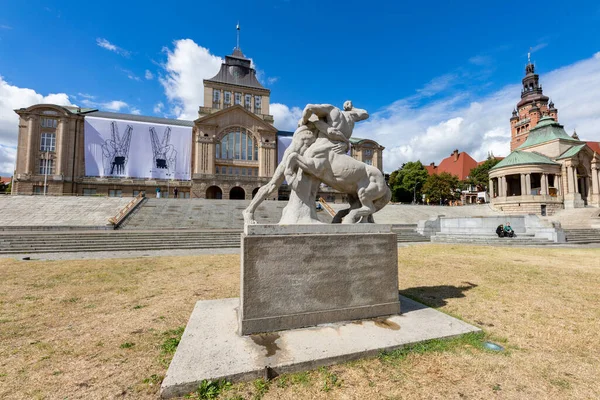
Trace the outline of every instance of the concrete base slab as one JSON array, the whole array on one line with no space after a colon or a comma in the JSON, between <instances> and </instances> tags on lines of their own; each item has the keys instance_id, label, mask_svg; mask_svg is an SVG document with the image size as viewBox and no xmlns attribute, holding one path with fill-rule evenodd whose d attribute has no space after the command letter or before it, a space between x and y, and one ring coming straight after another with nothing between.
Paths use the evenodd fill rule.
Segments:
<instances>
[{"instance_id":1,"label":"concrete base slab","mask_svg":"<svg viewBox=\"0 0 600 400\"><path fill-rule=\"evenodd\" d=\"M481 329L401 296L402 314L385 318L318 325L314 327L245 336L238 335L237 309L239 305L239 298L197 302L161 387L161 397L168 398L184 395L197 389L202 380L226 379L233 382L251 380L265 376L266 366L272 375L301 371L376 355L382 350L391 350L407 345L438 338L448 338L472 332L477 332Z\"/></svg>"}]
</instances>

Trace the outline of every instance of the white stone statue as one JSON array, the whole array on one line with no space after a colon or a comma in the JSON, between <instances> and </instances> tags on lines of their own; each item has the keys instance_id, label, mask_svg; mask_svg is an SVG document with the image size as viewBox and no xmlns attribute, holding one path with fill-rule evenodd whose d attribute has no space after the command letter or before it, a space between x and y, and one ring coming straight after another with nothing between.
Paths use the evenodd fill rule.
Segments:
<instances>
[{"instance_id":1,"label":"white stone statue","mask_svg":"<svg viewBox=\"0 0 600 400\"><path fill-rule=\"evenodd\" d=\"M254 213L261 202L277 190L285 178L291 189L290 199L282 214L279 224L301 224L320 223L316 217L315 198L321 181L339 191L347 194L351 208L339 211L333 219L333 223L373 222L372 214L385 206L392 197L381 170L363 163L347 155L355 122L367 119L369 114L364 110L354 108L351 101L345 101L343 111L331 105L320 105L310 104L305 107L297 129L294 133L291 144L287 149L270 182L261 188L244 213L245 223L255 224Z\"/></svg>"}]
</instances>

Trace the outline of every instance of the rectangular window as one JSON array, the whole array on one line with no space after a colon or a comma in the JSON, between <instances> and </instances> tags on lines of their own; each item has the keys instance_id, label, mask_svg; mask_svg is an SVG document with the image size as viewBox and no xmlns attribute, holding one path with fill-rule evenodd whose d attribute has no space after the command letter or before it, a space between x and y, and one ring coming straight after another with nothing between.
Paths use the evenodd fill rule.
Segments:
<instances>
[{"instance_id":1,"label":"rectangular window","mask_svg":"<svg viewBox=\"0 0 600 400\"><path fill-rule=\"evenodd\" d=\"M220 158L221 152L220 147L220 143L217 143L216 145L216 149L215 154L217 159Z\"/></svg>"},{"instance_id":2,"label":"rectangular window","mask_svg":"<svg viewBox=\"0 0 600 400\"><path fill-rule=\"evenodd\" d=\"M247 152L248 160L253 160L252 147L253 149L253 141L251 136L249 134L247 137Z\"/></svg>"},{"instance_id":3,"label":"rectangular window","mask_svg":"<svg viewBox=\"0 0 600 400\"><path fill-rule=\"evenodd\" d=\"M220 173L220 169L219 166L216 166L215 169L216 174L219 174Z\"/></svg>"},{"instance_id":4,"label":"rectangular window","mask_svg":"<svg viewBox=\"0 0 600 400\"><path fill-rule=\"evenodd\" d=\"M370 149L365 149L364 151L364 155L368 156L372 155L372 150Z\"/></svg>"},{"instance_id":5,"label":"rectangular window","mask_svg":"<svg viewBox=\"0 0 600 400\"><path fill-rule=\"evenodd\" d=\"M34 186L33 189L33 194L36 195L42 195L45 191L47 194L47 186Z\"/></svg>"},{"instance_id":6,"label":"rectangular window","mask_svg":"<svg viewBox=\"0 0 600 400\"><path fill-rule=\"evenodd\" d=\"M54 152L55 150L55 137L56 137L55 133L42 133L41 136L40 147L40 151L45 152Z\"/></svg>"},{"instance_id":7,"label":"rectangular window","mask_svg":"<svg viewBox=\"0 0 600 400\"><path fill-rule=\"evenodd\" d=\"M224 91L224 101L225 107L227 107L231 105L231 92L226 91L225 93Z\"/></svg>"},{"instance_id":8,"label":"rectangular window","mask_svg":"<svg viewBox=\"0 0 600 400\"><path fill-rule=\"evenodd\" d=\"M109 197L122 197L122 190L120 189L110 189L109 192Z\"/></svg>"},{"instance_id":9,"label":"rectangular window","mask_svg":"<svg viewBox=\"0 0 600 400\"><path fill-rule=\"evenodd\" d=\"M234 173L236 176L239 175L239 168L236 167L234 170Z\"/></svg>"},{"instance_id":10,"label":"rectangular window","mask_svg":"<svg viewBox=\"0 0 600 400\"><path fill-rule=\"evenodd\" d=\"M96 188L84 188L83 191L83 195L86 196L92 196L96 195ZM134 195L136 195L135 192L134 190Z\"/></svg>"},{"instance_id":11,"label":"rectangular window","mask_svg":"<svg viewBox=\"0 0 600 400\"><path fill-rule=\"evenodd\" d=\"M213 108L218 109L220 108L220 90L214 89L213 90Z\"/></svg>"},{"instance_id":12,"label":"rectangular window","mask_svg":"<svg viewBox=\"0 0 600 400\"><path fill-rule=\"evenodd\" d=\"M228 142L224 141L222 142L221 143L221 158L226 159L227 157L227 143Z\"/></svg>"},{"instance_id":13,"label":"rectangular window","mask_svg":"<svg viewBox=\"0 0 600 400\"><path fill-rule=\"evenodd\" d=\"M255 168L254 171L254 175L257 176L258 176L258 168Z\"/></svg>"},{"instance_id":14,"label":"rectangular window","mask_svg":"<svg viewBox=\"0 0 600 400\"><path fill-rule=\"evenodd\" d=\"M250 111L251 110L252 102L252 97L250 94L246 94L245 96L245 100L244 105L246 109Z\"/></svg>"},{"instance_id":15,"label":"rectangular window","mask_svg":"<svg viewBox=\"0 0 600 400\"><path fill-rule=\"evenodd\" d=\"M245 176L246 174L246 168L241 168L241 175Z\"/></svg>"},{"instance_id":16,"label":"rectangular window","mask_svg":"<svg viewBox=\"0 0 600 400\"><path fill-rule=\"evenodd\" d=\"M54 171L53 159L40 159L39 170L39 174L44 175L49 174L47 175L52 175Z\"/></svg>"},{"instance_id":17,"label":"rectangular window","mask_svg":"<svg viewBox=\"0 0 600 400\"><path fill-rule=\"evenodd\" d=\"M231 175L233 174L233 169L232 167L228 167L228 174Z\"/></svg>"},{"instance_id":18,"label":"rectangular window","mask_svg":"<svg viewBox=\"0 0 600 400\"><path fill-rule=\"evenodd\" d=\"M235 134L231 133L227 136L229 136L228 151L228 159L233 159L234 157L234 138Z\"/></svg>"},{"instance_id":19,"label":"rectangular window","mask_svg":"<svg viewBox=\"0 0 600 400\"><path fill-rule=\"evenodd\" d=\"M57 126L58 120L51 118L42 118L41 121L41 126L47 128L56 128Z\"/></svg>"},{"instance_id":20,"label":"rectangular window","mask_svg":"<svg viewBox=\"0 0 600 400\"><path fill-rule=\"evenodd\" d=\"M235 159L240 159L240 133L239 131L235 133Z\"/></svg>"},{"instance_id":21,"label":"rectangular window","mask_svg":"<svg viewBox=\"0 0 600 400\"><path fill-rule=\"evenodd\" d=\"M364 163L368 165L372 165L372 159L368 159L364 160Z\"/></svg>"},{"instance_id":22,"label":"rectangular window","mask_svg":"<svg viewBox=\"0 0 600 400\"><path fill-rule=\"evenodd\" d=\"M241 93L235 93L235 105L240 105L241 103Z\"/></svg>"},{"instance_id":23,"label":"rectangular window","mask_svg":"<svg viewBox=\"0 0 600 400\"><path fill-rule=\"evenodd\" d=\"M241 158L242 160L246 160L247 158L247 137L246 135L242 135L241 146Z\"/></svg>"},{"instance_id":24,"label":"rectangular window","mask_svg":"<svg viewBox=\"0 0 600 400\"><path fill-rule=\"evenodd\" d=\"M255 100L254 111L256 114L260 114L261 112L261 107L262 97L260 96L255 96Z\"/></svg>"}]
</instances>

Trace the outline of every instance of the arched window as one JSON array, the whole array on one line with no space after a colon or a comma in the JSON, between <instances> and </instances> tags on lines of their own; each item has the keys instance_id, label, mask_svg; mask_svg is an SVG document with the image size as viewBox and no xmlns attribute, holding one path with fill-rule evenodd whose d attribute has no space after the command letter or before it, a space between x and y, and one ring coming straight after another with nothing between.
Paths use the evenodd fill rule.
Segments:
<instances>
[{"instance_id":1,"label":"arched window","mask_svg":"<svg viewBox=\"0 0 600 400\"><path fill-rule=\"evenodd\" d=\"M216 158L225 159L258 161L258 146L257 141L253 139L252 135L247 132L244 128L235 128L226 134L216 146Z\"/></svg>"}]
</instances>

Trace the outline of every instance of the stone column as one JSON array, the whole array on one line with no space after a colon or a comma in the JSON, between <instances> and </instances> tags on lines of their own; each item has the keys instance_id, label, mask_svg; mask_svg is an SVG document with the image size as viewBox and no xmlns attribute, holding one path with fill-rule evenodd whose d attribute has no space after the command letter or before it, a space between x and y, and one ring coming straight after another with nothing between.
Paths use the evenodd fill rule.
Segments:
<instances>
[{"instance_id":1,"label":"stone column","mask_svg":"<svg viewBox=\"0 0 600 400\"><path fill-rule=\"evenodd\" d=\"M525 187L526 191L525 191L524 195L530 195L531 193L531 177L529 173L527 174L525 174Z\"/></svg>"},{"instance_id":2,"label":"stone column","mask_svg":"<svg viewBox=\"0 0 600 400\"><path fill-rule=\"evenodd\" d=\"M548 185L547 174L541 174L541 189L540 194L543 195L548 195Z\"/></svg>"},{"instance_id":3,"label":"stone column","mask_svg":"<svg viewBox=\"0 0 600 400\"><path fill-rule=\"evenodd\" d=\"M600 185L599 178L598 166L596 165L592 165L592 194L600 194L600 190L599 185Z\"/></svg>"},{"instance_id":4,"label":"stone column","mask_svg":"<svg viewBox=\"0 0 600 400\"><path fill-rule=\"evenodd\" d=\"M580 192L579 188L579 184L577 174L577 170L575 167L571 167L572 169L573 185L574 189L573 191L574 193L578 193Z\"/></svg>"},{"instance_id":5,"label":"stone column","mask_svg":"<svg viewBox=\"0 0 600 400\"><path fill-rule=\"evenodd\" d=\"M494 192L493 179L490 178L489 181L489 192L490 198L494 198Z\"/></svg>"},{"instance_id":6,"label":"stone column","mask_svg":"<svg viewBox=\"0 0 600 400\"><path fill-rule=\"evenodd\" d=\"M64 153L63 149L65 142L65 124L68 122L63 118L58 119L58 126L56 130L56 162L55 175L63 175L63 157Z\"/></svg>"},{"instance_id":7,"label":"stone column","mask_svg":"<svg viewBox=\"0 0 600 400\"><path fill-rule=\"evenodd\" d=\"M524 174L520 174L520 178L521 196L522 196L526 194L526 175Z\"/></svg>"},{"instance_id":8,"label":"stone column","mask_svg":"<svg viewBox=\"0 0 600 400\"><path fill-rule=\"evenodd\" d=\"M506 176L502 176L501 179L501 193L498 195L501 197L506 197L507 195L506 178Z\"/></svg>"},{"instance_id":9,"label":"stone column","mask_svg":"<svg viewBox=\"0 0 600 400\"><path fill-rule=\"evenodd\" d=\"M562 175L558 174L555 174L555 184L557 191L557 196L562 196L563 192L562 183Z\"/></svg>"},{"instance_id":10,"label":"stone column","mask_svg":"<svg viewBox=\"0 0 600 400\"><path fill-rule=\"evenodd\" d=\"M33 171L34 166L33 164L35 160L35 149L33 148L34 144L34 125L37 119L33 116L28 116L27 121L28 119L28 124L27 137L28 135L27 143L26 164L26 169L25 173L30 174L34 174L34 169Z\"/></svg>"},{"instance_id":11,"label":"stone column","mask_svg":"<svg viewBox=\"0 0 600 400\"><path fill-rule=\"evenodd\" d=\"M574 181L573 174L573 168L570 164L566 167L567 175L567 185L568 185L567 189L567 193L574 193L575 191Z\"/></svg>"}]
</instances>

